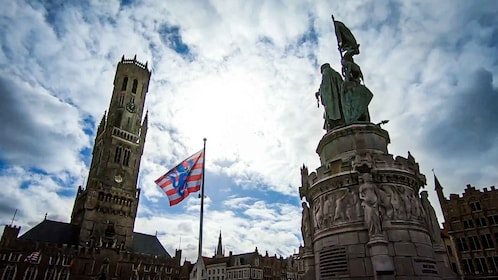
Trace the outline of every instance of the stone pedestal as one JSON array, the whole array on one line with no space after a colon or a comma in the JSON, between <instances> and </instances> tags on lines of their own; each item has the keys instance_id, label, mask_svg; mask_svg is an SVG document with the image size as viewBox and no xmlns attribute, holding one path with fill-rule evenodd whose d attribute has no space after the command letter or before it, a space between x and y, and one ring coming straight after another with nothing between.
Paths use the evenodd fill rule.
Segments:
<instances>
[{"instance_id":1,"label":"stone pedestal","mask_svg":"<svg viewBox=\"0 0 498 280\"><path fill-rule=\"evenodd\" d=\"M407 158L389 155L387 147L390 141L388 133L379 126L369 123L358 123L335 129L325 134L318 144L317 152L320 158L321 166L309 175L306 167L301 168L302 186L299 192L309 204L312 232L312 253L314 257L315 279L456 279L455 275L442 273L441 269L444 258L439 259L439 253L434 251L419 194L420 187L425 186L425 176L420 173L418 164L409 152Z\"/></svg>"}]
</instances>

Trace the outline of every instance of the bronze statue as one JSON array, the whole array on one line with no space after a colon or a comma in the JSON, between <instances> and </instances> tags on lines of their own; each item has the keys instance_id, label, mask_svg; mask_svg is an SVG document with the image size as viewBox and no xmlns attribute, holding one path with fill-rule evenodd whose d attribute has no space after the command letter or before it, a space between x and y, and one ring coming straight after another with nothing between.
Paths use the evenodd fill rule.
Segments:
<instances>
[{"instance_id":1,"label":"bronze statue","mask_svg":"<svg viewBox=\"0 0 498 280\"><path fill-rule=\"evenodd\" d=\"M358 122L370 122L370 118L368 110L368 106L373 96L369 89L364 84L363 75L360 66L355 63L353 56L359 54L359 45L350 30L340 21L333 20L338 44L338 48L341 56L342 74L343 78L338 72L331 68L329 63L325 63L321 67L322 80L319 91L315 94L316 98L320 100L325 109L324 116L325 121L324 128L328 131L338 127Z\"/></svg>"}]
</instances>

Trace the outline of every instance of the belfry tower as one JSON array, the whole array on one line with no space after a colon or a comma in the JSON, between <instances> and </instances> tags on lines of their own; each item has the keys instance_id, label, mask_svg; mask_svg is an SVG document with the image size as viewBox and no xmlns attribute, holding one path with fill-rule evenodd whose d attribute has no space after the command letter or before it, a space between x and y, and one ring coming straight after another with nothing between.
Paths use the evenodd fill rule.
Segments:
<instances>
[{"instance_id":1,"label":"belfry tower","mask_svg":"<svg viewBox=\"0 0 498 280\"><path fill-rule=\"evenodd\" d=\"M78 189L71 218L71 223L80 227L79 238L80 244L85 245L128 249L132 247L133 232L140 192L137 186L138 174L146 137L148 117L144 110L144 105L151 74L147 67L147 63L143 64L136 60L136 56L132 59L127 59L123 57L118 64L114 80L113 92L107 115L105 113L97 129L90 168L86 187Z\"/></svg>"}]
</instances>

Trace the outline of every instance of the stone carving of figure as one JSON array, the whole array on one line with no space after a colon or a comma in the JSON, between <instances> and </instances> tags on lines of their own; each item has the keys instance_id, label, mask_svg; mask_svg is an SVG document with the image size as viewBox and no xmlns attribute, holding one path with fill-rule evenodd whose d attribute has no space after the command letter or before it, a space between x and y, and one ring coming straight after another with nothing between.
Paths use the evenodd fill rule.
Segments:
<instances>
[{"instance_id":1,"label":"stone carving of figure","mask_svg":"<svg viewBox=\"0 0 498 280\"><path fill-rule=\"evenodd\" d=\"M358 218L362 216L363 214L361 210L361 202L359 197L359 193L356 191L352 191L352 196L353 196L352 200L353 206L355 210L356 218Z\"/></svg>"},{"instance_id":2,"label":"stone carving of figure","mask_svg":"<svg viewBox=\"0 0 498 280\"><path fill-rule=\"evenodd\" d=\"M324 129L328 131L333 128L339 125L343 124L343 120L341 100L341 96L342 90L343 80L341 76L338 72L331 68L330 63L324 63L321 67L322 80L319 91L315 94L317 98L320 97L321 102L325 109L324 116L325 121L324 125Z\"/></svg>"},{"instance_id":3,"label":"stone carving of figure","mask_svg":"<svg viewBox=\"0 0 498 280\"><path fill-rule=\"evenodd\" d=\"M97 205L97 193L93 190L89 192L87 201L85 205L85 208L91 210L93 210Z\"/></svg>"},{"instance_id":4,"label":"stone carving of figure","mask_svg":"<svg viewBox=\"0 0 498 280\"><path fill-rule=\"evenodd\" d=\"M323 207L323 215L324 223L327 227L328 226L332 223L332 207L331 203L330 196L325 196Z\"/></svg>"},{"instance_id":5,"label":"stone carving of figure","mask_svg":"<svg viewBox=\"0 0 498 280\"><path fill-rule=\"evenodd\" d=\"M359 193L360 198L362 201L362 205L364 209L364 218L365 224L368 230L370 237L381 234L382 232L381 218L379 208L379 204L376 187L372 180L371 174L363 174L360 181L361 183Z\"/></svg>"},{"instance_id":6,"label":"stone carving of figure","mask_svg":"<svg viewBox=\"0 0 498 280\"><path fill-rule=\"evenodd\" d=\"M410 190L405 187L401 187L400 190L400 197L404 207L405 211L405 216L407 220L411 218L412 214L412 209L411 194L411 190Z\"/></svg>"},{"instance_id":7,"label":"stone carving of figure","mask_svg":"<svg viewBox=\"0 0 498 280\"><path fill-rule=\"evenodd\" d=\"M423 210L419 199L418 195L414 194L411 194L411 198L412 204L411 202L412 210L411 209L412 217L414 218L420 218L422 215Z\"/></svg>"},{"instance_id":8,"label":"stone carving of figure","mask_svg":"<svg viewBox=\"0 0 498 280\"><path fill-rule=\"evenodd\" d=\"M389 199L389 203L392 205L393 213L392 218L394 219L398 219L405 218L405 215L403 207L402 207L399 195L395 189L395 187L387 185L383 185L381 188L387 195Z\"/></svg>"},{"instance_id":9,"label":"stone carving of figure","mask_svg":"<svg viewBox=\"0 0 498 280\"><path fill-rule=\"evenodd\" d=\"M315 228L320 229L321 227L323 215L322 212L322 200L320 196L314 204L313 209L314 207L314 214Z\"/></svg>"},{"instance_id":10,"label":"stone carving of figure","mask_svg":"<svg viewBox=\"0 0 498 280\"><path fill-rule=\"evenodd\" d=\"M312 247L312 228L310 216L310 211L308 206L306 202L302 202L302 208L303 206L302 215L302 224L301 228L304 245L305 249L311 249Z\"/></svg>"},{"instance_id":11,"label":"stone carving of figure","mask_svg":"<svg viewBox=\"0 0 498 280\"><path fill-rule=\"evenodd\" d=\"M348 197L349 192L346 190L336 198L335 203L334 223L335 222L341 222L346 220L346 213L347 209Z\"/></svg>"},{"instance_id":12,"label":"stone carving of figure","mask_svg":"<svg viewBox=\"0 0 498 280\"><path fill-rule=\"evenodd\" d=\"M420 195L421 197L421 204L423 209L425 213L425 217L424 218L427 228L428 228L431 239L433 242L433 244L438 244L442 243L440 228L435 211L430 202L428 199L428 195L427 191L422 191Z\"/></svg>"}]
</instances>

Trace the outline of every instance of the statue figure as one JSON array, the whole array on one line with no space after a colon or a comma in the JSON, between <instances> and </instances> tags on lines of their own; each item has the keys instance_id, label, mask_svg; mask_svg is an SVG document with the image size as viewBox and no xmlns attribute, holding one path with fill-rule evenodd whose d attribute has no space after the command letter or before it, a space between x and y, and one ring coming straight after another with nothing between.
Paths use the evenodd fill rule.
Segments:
<instances>
[{"instance_id":1,"label":"statue figure","mask_svg":"<svg viewBox=\"0 0 498 280\"><path fill-rule=\"evenodd\" d=\"M370 236L371 237L382 234L382 229L380 212L377 194L376 185L372 181L371 174L364 174L361 178L361 183L359 191L360 200L362 200L362 205L364 209L364 220Z\"/></svg>"},{"instance_id":2,"label":"statue figure","mask_svg":"<svg viewBox=\"0 0 498 280\"><path fill-rule=\"evenodd\" d=\"M341 107L341 94L342 90L343 80L341 76L338 72L331 68L330 63L325 63L320 68L322 76L322 80L319 91L315 94L316 98L320 97L321 102L325 109L324 116L325 121L324 125L324 129L328 131L333 128L339 125L343 124L343 118Z\"/></svg>"},{"instance_id":3,"label":"statue figure","mask_svg":"<svg viewBox=\"0 0 498 280\"><path fill-rule=\"evenodd\" d=\"M421 195L421 204L423 209L425 213L425 215L424 219L429 232L430 237L433 242L433 244L441 244L442 242L440 228L434 208L431 205L429 200L428 199L428 195L427 191L422 191L420 195Z\"/></svg>"},{"instance_id":4,"label":"statue figure","mask_svg":"<svg viewBox=\"0 0 498 280\"><path fill-rule=\"evenodd\" d=\"M302 208L303 206L302 215L302 224L301 228L304 245L305 249L311 249L312 247L312 235L311 226L310 213L309 208L306 202L302 202Z\"/></svg>"},{"instance_id":5,"label":"statue figure","mask_svg":"<svg viewBox=\"0 0 498 280\"><path fill-rule=\"evenodd\" d=\"M368 110L368 106L373 96L369 89L363 84L363 75L359 65L354 62L353 56L359 54L359 45L351 32L342 22L334 20L335 29L339 51L341 56L342 72L343 79L340 74L330 67L330 64L326 63L321 66L322 80L319 91L315 93L317 100L320 96L321 102L325 109L324 117L325 121L324 128L327 132L341 125L347 125L356 122L370 122L370 118Z\"/></svg>"}]
</instances>

